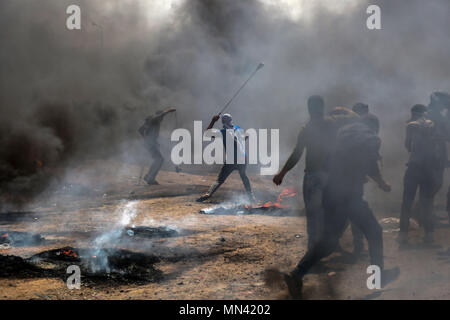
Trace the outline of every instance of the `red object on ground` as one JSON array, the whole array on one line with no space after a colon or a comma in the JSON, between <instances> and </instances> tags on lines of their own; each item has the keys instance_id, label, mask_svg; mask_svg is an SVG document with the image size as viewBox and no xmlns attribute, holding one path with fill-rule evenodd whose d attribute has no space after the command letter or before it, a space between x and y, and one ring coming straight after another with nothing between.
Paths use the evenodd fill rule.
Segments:
<instances>
[{"instance_id":1,"label":"red object on ground","mask_svg":"<svg viewBox=\"0 0 450 320\"><path fill-rule=\"evenodd\" d=\"M252 209L269 208L273 207L282 209L286 209L290 208L290 205L285 203L286 201L287 200L296 197L297 193L295 189L292 187L285 187L279 195L276 202L273 202L269 201L262 204L252 205L246 205L245 208L248 209Z\"/></svg>"},{"instance_id":2,"label":"red object on ground","mask_svg":"<svg viewBox=\"0 0 450 320\"><path fill-rule=\"evenodd\" d=\"M61 253L67 256L75 258L78 258L78 256L76 252L71 249L67 249L69 250L61 250Z\"/></svg>"}]
</instances>

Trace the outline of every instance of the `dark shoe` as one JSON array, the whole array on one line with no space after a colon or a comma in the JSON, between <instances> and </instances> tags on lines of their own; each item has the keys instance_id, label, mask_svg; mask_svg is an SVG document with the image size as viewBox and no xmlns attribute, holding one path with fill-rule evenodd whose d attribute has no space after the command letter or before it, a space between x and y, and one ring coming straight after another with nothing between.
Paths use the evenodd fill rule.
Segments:
<instances>
[{"instance_id":1,"label":"dark shoe","mask_svg":"<svg viewBox=\"0 0 450 320\"><path fill-rule=\"evenodd\" d=\"M199 198L195 201L197 202L203 202L210 198L211 196L209 194L205 194L203 195Z\"/></svg>"},{"instance_id":2,"label":"dark shoe","mask_svg":"<svg viewBox=\"0 0 450 320\"><path fill-rule=\"evenodd\" d=\"M394 281L398 278L400 274L400 270L399 267L396 267L392 269L386 269L381 271L381 287L383 288L390 283Z\"/></svg>"},{"instance_id":3,"label":"dark shoe","mask_svg":"<svg viewBox=\"0 0 450 320\"><path fill-rule=\"evenodd\" d=\"M302 299L302 290L303 284L302 280L295 276L291 273L292 274L285 274L284 276L284 280L288 288L289 293L293 300L298 300Z\"/></svg>"},{"instance_id":4,"label":"dark shoe","mask_svg":"<svg viewBox=\"0 0 450 320\"><path fill-rule=\"evenodd\" d=\"M159 184L156 180L152 180L150 181L146 181L148 185L159 185Z\"/></svg>"}]
</instances>

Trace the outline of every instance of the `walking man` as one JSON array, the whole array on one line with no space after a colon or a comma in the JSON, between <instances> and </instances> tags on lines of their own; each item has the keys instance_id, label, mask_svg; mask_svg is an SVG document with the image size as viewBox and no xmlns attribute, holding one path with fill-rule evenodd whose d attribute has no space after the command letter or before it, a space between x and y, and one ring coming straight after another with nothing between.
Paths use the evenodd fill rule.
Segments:
<instances>
[{"instance_id":1,"label":"walking man","mask_svg":"<svg viewBox=\"0 0 450 320\"><path fill-rule=\"evenodd\" d=\"M296 267L291 273L284 276L292 298L301 298L302 280L305 274L320 260L334 252L338 245L339 241L349 222L355 224L362 232L368 241L371 264L378 266L381 270L381 281L383 286L398 276L399 270L384 270L382 230L366 201L362 198L367 175L374 180L383 191L390 192L390 185L383 179L378 166L380 140L376 134L376 123L370 118L362 118L359 122L343 127L338 134L335 149L330 158L328 166L328 182L323 192L324 214L324 234L317 243L312 245Z\"/></svg>"},{"instance_id":2,"label":"walking man","mask_svg":"<svg viewBox=\"0 0 450 320\"><path fill-rule=\"evenodd\" d=\"M150 185L156 185L160 184L156 181L156 177L162 165L164 160L161 154L158 139L160 131L160 126L163 119L168 113L176 112L176 108L169 108L163 111L158 111L153 115L147 117L144 124L140 127L138 131L143 138L145 146L149 153L153 161L147 174L145 175L144 180Z\"/></svg>"},{"instance_id":3,"label":"walking man","mask_svg":"<svg viewBox=\"0 0 450 320\"><path fill-rule=\"evenodd\" d=\"M427 114L427 108L423 105L418 104L412 107L411 112L411 118L408 122L406 135L405 146L410 155L404 178L404 186L400 222L400 229L399 240L400 244L406 244L408 240L409 221L411 216L411 212L417 190L419 188L419 219L425 230L424 242L432 244L433 240L434 223L433 218L433 202L436 194L442 186L446 155L440 140L438 136L437 128L434 122L426 118Z\"/></svg>"},{"instance_id":4,"label":"walking man","mask_svg":"<svg viewBox=\"0 0 450 320\"><path fill-rule=\"evenodd\" d=\"M310 120L300 131L295 148L282 169L272 180L277 185L281 184L286 174L296 165L303 155L304 150L306 150L306 155L305 172L303 182L303 195L306 211L308 242L309 248L320 239L323 232L323 211L322 202L323 190L326 186L327 180L326 162L333 148L336 135L338 128L345 124L355 120L359 117L350 110L343 108L339 108L338 112L334 116L324 117L324 111L325 105L322 97L316 95L309 98L307 103Z\"/></svg>"}]
</instances>

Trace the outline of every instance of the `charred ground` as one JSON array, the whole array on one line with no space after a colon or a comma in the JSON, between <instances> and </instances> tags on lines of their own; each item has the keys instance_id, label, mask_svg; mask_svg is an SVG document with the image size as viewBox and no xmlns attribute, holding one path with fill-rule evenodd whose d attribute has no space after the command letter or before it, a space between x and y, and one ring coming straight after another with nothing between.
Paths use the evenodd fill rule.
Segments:
<instances>
[{"instance_id":1,"label":"charred ground","mask_svg":"<svg viewBox=\"0 0 450 320\"><path fill-rule=\"evenodd\" d=\"M276 288L268 288L265 283L265 270L272 268L288 271L293 268L306 249L305 218L296 214L273 214L264 211L253 214L242 214L229 212L218 214L199 214L202 209L223 204L240 197L243 191L239 177L233 174L211 203L197 204L195 200L215 178L213 174L205 176L164 171L160 173L160 186L136 186L139 167L114 161L107 162L90 162L67 182L72 187L44 196L21 212L3 212L0 216L0 229L4 232L24 232L19 234L38 241L18 244L0 250L2 269L0 285L1 299L264 299L288 298L283 284ZM384 290L373 292L366 288L368 257L356 262L346 253L337 253L325 260L305 279L305 299L449 299L448 287L450 283L448 221L442 220L437 232L437 240L441 247L426 247L421 244L421 231L417 228L412 231L412 246L400 251L395 241L396 229L395 221L384 220L386 267L399 266L401 270L400 278ZM65 281L67 275L62 272L67 263L78 263L77 258L69 257L69 261L55 259L55 253L70 249L78 255L89 254L92 261L93 241L106 233L117 229L117 221L122 218L120 209L131 201L136 203L136 214L118 238L114 238L104 249L113 251L119 258L115 260L118 272L102 273L103 277L93 275L85 267L81 290L68 290ZM258 199L275 202L281 189L272 187L270 179L251 175ZM99 187L93 183L85 185L74 177L82 177L87 170L92 175L92 168L96 168L96 181L108 182L111 187L105 192L94 192ZM398 216L398 212L374 209L379 219ZM340 243L345 251L351 251L351 234L346 234ZM124 271L139 278L124 277ZM301 212L301 200L296 207L296 212ZM120 171L122 175L108 175ZM33 233L41 238L32 238ZM289 183L296 185L293 178Z\"/></svg>"}]
</instances>

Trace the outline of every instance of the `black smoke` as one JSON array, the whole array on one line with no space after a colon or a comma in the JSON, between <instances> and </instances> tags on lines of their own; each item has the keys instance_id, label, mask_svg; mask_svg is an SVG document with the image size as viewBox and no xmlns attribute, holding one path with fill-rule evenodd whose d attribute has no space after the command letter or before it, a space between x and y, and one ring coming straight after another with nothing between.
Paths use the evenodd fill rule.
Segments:
<instances>
[{"instance_id":1,"label":"black smoke","mask_svg":"<svg viewBox=\"0 0 450 320\"><path fill-rule=\"evenodd\" d=\"M144 1L110 1L3 0L0 4L0 106L1 110L0 167L0 188L10 201L18 194L34 195L44 189L55 173L69 170L72 163L93 156L103 158L124 152L124 148L139 139L135 131L148 113L173 104L179 109L180 126L191 129L193 120L209 121L261 60L266 66L230 108L236 122L245 127L281 129L282 160L286 159L295 139L300 124L307 121L305 102L310 94L322 94L329 108L336 106L350 106L359 101L369 103L372 112L380 116L385 172L393 181L394 188L401 189L400 181L406 156L403 146L404 124L408 117L409 108L416 103L426 103L432 90L450 90L449 36L449 8L447 0L413 1L350 1L341 3L346 10L334 11L330 1L315 1L300 20L292 19L275 4L270 6L259 0L193 0L175 2L168 15L158 18L148 10L157 10L157 5L150 5ZM82 9L82 31L68 31L65 27L66 7L70 4L79 4ZM366 25L368 4L378 4L382 11L382 30L367 30ZM397 201L398 193L394 192L393 201Z\"/></svg>"}]
</instances>

